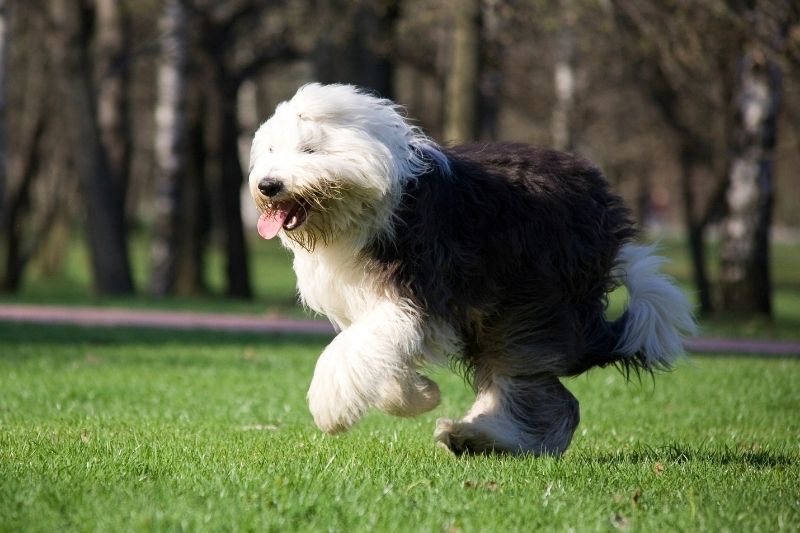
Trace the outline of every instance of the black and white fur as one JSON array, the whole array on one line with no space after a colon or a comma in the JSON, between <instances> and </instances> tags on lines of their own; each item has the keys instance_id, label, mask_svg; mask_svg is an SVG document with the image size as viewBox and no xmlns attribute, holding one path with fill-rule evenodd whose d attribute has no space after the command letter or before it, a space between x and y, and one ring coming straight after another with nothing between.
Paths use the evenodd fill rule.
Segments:
<instances>
[{"instance_id":1,"label":"black and white fur","mask_svg":"<svg viewBox=\"0 0 800 533\"><path fill-rule=\"evenodd\" d=\"M477 395L474 405L460 420L438 420L434 438L455 453L497 451L563 454L579 422L578 402L559 380L599 366L616 365L627 371L668 369L682 352L682 335L694 332L695 326L686 296L658 270L662 262L649 247L634 244L635 230L629 212L594 165L572 155L518 144L488 143L441 148L408 123L397 106L349 86L309 84L283 105L256 132L251 155L250 188L264 220L274 219L273 230L293 253L300 296L307 306L328 316L340 332L319 357L307 399L316 424L329 434L347 430L371 407L399 416L412 416L431 410L440 402L438 385L418 372L425 363L454 363L466 369ZM610 322L605 316L607 293L622 283L628 288L629 304L621 318Z\"/></svg>"}]
</instances>

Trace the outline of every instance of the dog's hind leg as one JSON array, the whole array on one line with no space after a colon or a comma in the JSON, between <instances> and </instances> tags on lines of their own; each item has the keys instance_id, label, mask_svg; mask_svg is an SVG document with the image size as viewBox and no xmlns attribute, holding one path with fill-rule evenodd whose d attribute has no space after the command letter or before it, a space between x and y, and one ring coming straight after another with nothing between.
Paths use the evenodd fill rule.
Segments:
<instances>
[{"instance_id":1,"label":"dog's hind leg","mask_svg":"<svg viewBox=\"0 0 800 533\"><path fill-rule=\"evenodd\" d=\"M445 419L438 420L434 436L436 441L457 455L464 453L490 453L495 452L545 454L559 456L565 451L579 422L579 405L574 396L564 387L555 375L540 375L512 377L492 375L487 372L477 376L478 390L476 400L469 412L461 419L456 421Z\"/></svg>"}]
</instances>

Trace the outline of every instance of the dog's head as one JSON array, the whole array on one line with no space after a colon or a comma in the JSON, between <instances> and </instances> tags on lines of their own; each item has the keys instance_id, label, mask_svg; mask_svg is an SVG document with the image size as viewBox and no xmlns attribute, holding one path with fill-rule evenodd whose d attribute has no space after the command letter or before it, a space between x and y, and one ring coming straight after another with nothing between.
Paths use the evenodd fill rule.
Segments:
<instances>
[{"instance_id":1,"label":"dog's head","mask_svg":"<svg viewBox=\"0 0 800 533\"><path fill-rule=\"evenodd\" d=\"M280 104L272 117L258 129L252 144L249 178L249 188L261 213L258 226L261 237L271 238L279 234L284 239L311 250L320 242L327 243L340 238L354 238L390 228L392 210L398 203L403 182L424 173L434 159L445 165L446 160L436 145L405 120L400 108L390 101L372 96L352 86L310 84L301 87L292 99Z\"/></svg>"}]
</instances>

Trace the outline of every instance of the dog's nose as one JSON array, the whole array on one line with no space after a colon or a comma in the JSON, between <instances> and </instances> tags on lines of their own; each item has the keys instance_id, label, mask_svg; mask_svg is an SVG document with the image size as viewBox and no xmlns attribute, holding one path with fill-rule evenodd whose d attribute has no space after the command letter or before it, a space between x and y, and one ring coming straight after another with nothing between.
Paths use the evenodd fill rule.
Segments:
<instances>
[{"instance_id":1,"label":"dog's nose","mask_svg":"<svg viewBox=\"0 0 800 533\"><path fill-rule=\"evenodd\" d=\"M271 197L279 193L284 187L282 182L276 178L270 177L265 177L260 180L258 184L258 189L264 196Z\"/></svg>"}]
</instances>

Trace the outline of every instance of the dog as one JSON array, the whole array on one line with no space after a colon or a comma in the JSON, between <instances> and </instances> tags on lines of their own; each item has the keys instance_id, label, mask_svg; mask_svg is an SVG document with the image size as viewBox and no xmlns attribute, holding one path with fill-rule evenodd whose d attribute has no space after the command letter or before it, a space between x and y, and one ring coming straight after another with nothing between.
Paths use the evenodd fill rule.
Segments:
<instances>
[{"instance_id":1,"label":"dog","mask_svg":"<svg viewBox=\"0 0 800 533\"><path fill-rule=\"evenodd\" d=\"M346 431L371 408L406 418L432 410L441 400L438 385L420 372L429 364L448 364L461 368L477 394L473 405L460 420L438 419L434 440L456 454L501 452L560 455L567 449L579 421L579 403L560 380L600 366L615 365L626 373L669 369L683 352L681 339L696 330L687 297L659 269L664 260L654 255L654 247L635 244L636 231L631 214L595 165L570 154L513 143L483 143L441 147L406 119L402 107L353 86L311 84L301 87L291 99L278 105L273 116L258 128L252 144L248 186L259 210L258 232L265 240L277 236L292 253L300 298L308 308L327 316L339 332L317 360L307 398L316 426L332 435ZM607 294L620 284L626 287L630 298L625 312L615 320L606 319Z\"/></svg>"}]
</instances>

